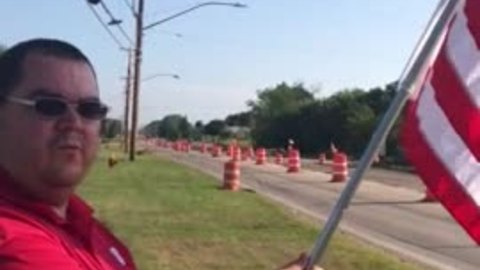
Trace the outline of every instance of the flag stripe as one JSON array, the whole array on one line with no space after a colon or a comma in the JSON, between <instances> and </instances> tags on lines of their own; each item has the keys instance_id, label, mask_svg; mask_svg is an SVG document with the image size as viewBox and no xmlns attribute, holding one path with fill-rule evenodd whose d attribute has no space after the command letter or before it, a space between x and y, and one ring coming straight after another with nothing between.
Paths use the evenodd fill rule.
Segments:
<instances>
[{"instance_id":1,"label":"flag stripe","mask_svg":"<svg viewBox=\"0 0 480 270\"><path fill-rule=\"evenodd\" d=\"M418 104L411 100L407 110L407 115L406 120L403 125L402 140L405 147L406 155L411 162L416 165L417 172L430 190L442 203L451 214L475 241L480 245L480 213L473 200L469 195L444 166L443 162L439 161L435 153L430 147L424 136L419 129L420 123L415 113Z\"/></svg>"},{"instance_id":2,"label":"flag stripe","mask_svg":"<svg viewBox=\"0 0 480 270\"><path fill-rule=\"evenodd\" d=\"M480 112L472 102L461 80L449 61L446 54L446 46L441 51L433 67L433 72L432 85L435 90L435 96L439 104L442 108L450 122L477 160L480 160L480 128Z\"/></svg>"},{"instance_id":3,"label":"flag stripe","mask_svg":"<svg viewBox=\"0 0 480 270\"><path fill-rule=\"evenodd\" d=\"M465 8L459 8L445 32L447 36L443 36L439 45L432 52L433 57L427 64L429 68L427 74L421 80L422 84L419 91L410 97L405 113L401 136L406 158L415 166L418 173L429 189L473 239L480 246L480 100L480 0L467 0L460 3L465 4Z\"/></svg>"},{"instance_id":4,"label":"flag stripe","mask_svg":"<svg viewBox=\"0 0 480 270\"><path fill-rule=\"evenodd\" d=\"M426 83L418 101L417 115L419 122L419 129L424 136L426 142L434 152L434 153L445 168L473 198L477 204L480 204L480 187L476 180L480 180L480 165L465 145L462 140L449 124L448 120L443 112L436 102L434 96L434 90L430 84Z\"/></svg>"},{"instance_id":5,"label":"flag stripe","mask_svg":"<svg viewBox=\"0 0 480 270\"><path fill-rule=\"evenodd\" d=\"M464 13L461 11L455 19L450 31L448 34L447 45L448 58L459 76L463 82L470 97L477 108L480 108L480 95L475 93L475 89L479 89L480 85L480 52L476 45L472 36L467 27L467 20Z\"/></svg>"},{"instance_id":6,"label":"flag stripe","mask_svg":"<svg viewBox=\"0 0 480 270\"><path fill-rule=\"evenodd\" d=\"M468 25L469 31L473 34L477 48L480 48L480 1L478 0L467 0L464 11L468 18Z\"/></svg>"}]
</instances>

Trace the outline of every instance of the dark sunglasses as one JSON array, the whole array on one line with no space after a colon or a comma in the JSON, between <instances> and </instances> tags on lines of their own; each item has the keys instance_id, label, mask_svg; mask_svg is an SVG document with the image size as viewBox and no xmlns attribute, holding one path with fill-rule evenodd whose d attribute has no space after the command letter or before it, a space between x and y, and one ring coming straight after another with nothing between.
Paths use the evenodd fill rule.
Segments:
<instances>
[{"instance_id":1,"label":"dark sunglasses","mask_svg":"<svg viewBox=\"0 0 480 270\"><path fill-rule=\"evenodd\" d=\"M78 114L82 117L89 120L99 120L103 119L106 115L108 111L108 107L99 101L91 100L86 100L77 102L73 104L65 100L60 98L48 97L40 97L33 99L27 99L16 97L8 96L7 100L14 103L22 105L29 106L34 108L36 112L43 116L50 117L58 117L64 115L67 111L69 106L74 105Z\"/></svg>"}]
</instances>

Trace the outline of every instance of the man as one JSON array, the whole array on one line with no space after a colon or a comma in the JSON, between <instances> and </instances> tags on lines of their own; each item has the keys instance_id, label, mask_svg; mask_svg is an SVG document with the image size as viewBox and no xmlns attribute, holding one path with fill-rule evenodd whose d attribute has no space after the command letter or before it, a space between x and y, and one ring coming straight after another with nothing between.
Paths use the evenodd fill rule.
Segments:
<instances>
[{"instance_id":1,"label":"man","mask_svg":"<svg viewBox=\"0 0 480 270\"><path fill-rule=\"evenodd\" d=\"M97 221L93 218L91 209L73 192L81 182L95 158L99 142L100 123L107 113L107 108L100 100L95 71L86 56L75 47L62 41L46 39L36 39L19 43L0 55L0 270L46 269L53 270L98 270L135 269L135 265L127 248ZM304 256L285 266L292 270L300 270Z\"/></svg>"},{"instance_id":2,"label":"man","mask_svg":"<svg viewBox=\"0 0 480 270\"><path fill-rule=\"evenodd\" d=\"M37 39L21 43L3 53L0 58L0 269L10 270L39 269L136 269L127 249L97 221L93 218L91 209L73 193L94 160L99 142L100 122L107 112L107 107L100 102L95 73L88 59L76 48L66 43L54 40Z\"/></svg>"}]
</instances>

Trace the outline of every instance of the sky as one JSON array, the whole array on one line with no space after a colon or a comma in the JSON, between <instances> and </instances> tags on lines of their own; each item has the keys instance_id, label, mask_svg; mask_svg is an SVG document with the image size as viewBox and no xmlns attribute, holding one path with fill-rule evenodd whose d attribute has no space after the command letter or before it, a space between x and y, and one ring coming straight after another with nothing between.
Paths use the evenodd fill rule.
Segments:
<instances>
[{"instance_id":1,"label":"sky","mask_svg":"<svg viewBox=\"0 0 480 270\"><path fill-rule=\"evenodd\" d=\"M255 100L257 91L285 82L290 84L302 82L308 89L316 90L317 97L327 97L340 90L357 87L367 89L384 85L398 79L407 61L439 0L238 0L249 8L234 8L226 6L207 6L145 31L141 77L145 78L157 74L178 74L180 79L162 76L141 83L139 107L139 117L141 126L170 114L180 114L186 116L191 123L200 120L205 123L213 119L224 119L227 115L248 110L246 101ZM57 38L68 41L77 46L91 59L98 75L101 97L112 108L109 117L122 119L123 113L127 56L99 23L85 0L1 0L0 5L0 44L11 46L20 41L37 37ZM202 2L189 0L145 0L145 25L150 24ZM134 34L134 21L128 5L133 0L103 0L116 18L121 19L123 29L133 40ZM123 47L129 46L129 42L115 26L110 28ZM94 6L95 11L108 23L109 18L100 6Z\"/></svg>"}]
</instances>

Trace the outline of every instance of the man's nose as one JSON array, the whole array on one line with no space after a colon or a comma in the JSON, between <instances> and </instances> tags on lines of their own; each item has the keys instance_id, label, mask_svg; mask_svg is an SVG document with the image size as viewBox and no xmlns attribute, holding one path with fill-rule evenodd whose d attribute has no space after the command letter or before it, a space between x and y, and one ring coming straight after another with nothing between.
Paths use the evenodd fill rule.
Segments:
<instances>
[{"instance_id":1,"label":"man's nose","mask_svg":"<svg viewBox=\"0 0 480 270\"><path fill-rule=\"evenodd\" d=\"M81 115L77 111L75 106L69 105L66 110L64 114L59 118L59 127L62 128L80 128L82 124L82 119Z\"/></svg>"}]
</instances>

